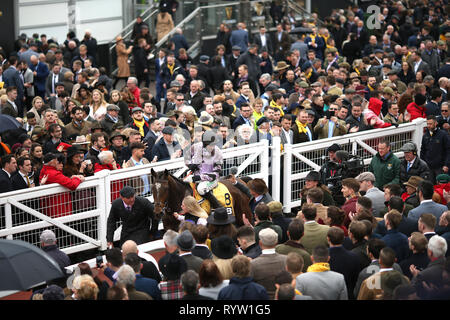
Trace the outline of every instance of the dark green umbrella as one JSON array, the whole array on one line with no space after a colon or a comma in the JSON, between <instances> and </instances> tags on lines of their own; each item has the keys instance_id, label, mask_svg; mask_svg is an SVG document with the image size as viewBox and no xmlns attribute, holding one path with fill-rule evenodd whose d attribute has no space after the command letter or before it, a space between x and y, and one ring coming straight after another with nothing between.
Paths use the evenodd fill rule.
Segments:
<instances>
[{"instance_id":1,"label":"dark green umbrella","mask_svg":"<svg viewBox=\"0 0 450 320\"><path fill-rule=\"evenodd\" d=\"M0 291L16 290L21 291L27 290L32 287L46 281L63 277L65 277L59 265L48 255L44 251L29 243L19 240L10 240L0 239Z\"/></svg>"}]
</instances>

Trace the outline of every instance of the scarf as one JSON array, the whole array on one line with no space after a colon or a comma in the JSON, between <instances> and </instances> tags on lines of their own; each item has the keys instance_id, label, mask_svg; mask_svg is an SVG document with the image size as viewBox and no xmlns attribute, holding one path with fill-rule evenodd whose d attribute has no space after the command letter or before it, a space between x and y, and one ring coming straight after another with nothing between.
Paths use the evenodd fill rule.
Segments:
<instances>
[{"instance_id":1,"label":"scarf","mask_svg":"<svg viewBox=\"0 0 450 320\"><path fill-rule=\"evenodd\" d=\"M308 124L303 125L302 123L297 120L295 122L297 125L299 133L302 134L302 133L307 134L307 129L306 131L307 125Z\"/></svg>"},{"instance_id":2,"label":"scarf","mask_svg":"<svg viewBox=\"0 0 450 320\"><path fill-rule=\"evenodd\" d=\"M4 143L2 142L0 142L0 144L3 148L7 154L10 154L11 152L10 148Z\"/></svg>"},{"instance_id":3,"label":"scarf","mask_svg":"<svg viewBox=\"0 0 450 320\"><path fill-rule=\"evenodd\" d=\"M167 66L169 70L171 75L173 75L175 64L169 65L168 63Z\"/></svg>"},{"instance_id":4,"label":"scarf","mask_svg":"<svg viewBox=\"0 0 450 320\"><path fill-rule=\"evenodd\" d=\"M143 138L145 136L144 127L145 123L146 123L144 119L140 121L134 120L134 123L139 130L140 133Z\"/></svg>"},{"instance_id":5,"label":"scarf","mask_svg":"<svg viewBox=\"0 0 450 320\"><path fill-rule=\"evenodd\" d=\"M280 113L282 117L283 115L284 117L284 113L281 106L274 102L276 101L272 100L270 103L270 105L272 108L276 108L280 110L282 112Z\"/></svg>"},{"instance_id":6,"label":"scarf","mask_svg":"<svg viewBox=\"0 0 450 320\"><path fill-rule=\"evenodd\" d=\"M311 79L310 78L312 75L313 71L312 67L311 70L306 74L305 75L307 79Z\"/></svg>"},{"instance_id":7,"label":"scarf","mask_svg":"<svg viewBox=\"0 0 450 320\"><path fill-rule=\"evenodd\" d=\"M316 263L308 267L307 272L319 272L330 271L330 267L329 263Z\"/></svg>"},{"instance_id":8,"label":"scarf","mask_svg":"<svg viewBox=\"0 0 450 320\"><path fill-rule=\"evenodd\" d=\"M359 69L355 67L354 69L355 71L358 75L359 77L360 73Z\"/></svg>"}]
</instances>

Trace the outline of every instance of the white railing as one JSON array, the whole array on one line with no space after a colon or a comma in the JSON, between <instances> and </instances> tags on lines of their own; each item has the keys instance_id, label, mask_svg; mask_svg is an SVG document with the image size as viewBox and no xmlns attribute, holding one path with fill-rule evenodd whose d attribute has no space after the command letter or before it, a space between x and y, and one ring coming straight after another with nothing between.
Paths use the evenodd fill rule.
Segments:
<instances>
[{"instance_id":1,"label":"white railing","mask_svg":"<svg viewBox=\"0 0 450 320\"><path fill-rule=\"evenodd\" d=\"M300 192L304 185L304 179L308 173L313 170L318 171L326 161L327 155L326 149L334 143L340 144L339 145L350 154L364 159L364 163L367 168L373 156L377 153L376 149L378 142L382 137L391 142L391 149L397 157L403 157L403 152L398 152L403 144L409 141L413 141L418 146L418 150L420 150L424 127L427 125L425 119L416 119L410 123L402 124L398 127L390 127L382 129L377 129L349 134L342 136L318 140L310 142L293 145L285 145L283 156L283 188L283 208L286 213L291 212L292 208L301 206L301 199Z\"/></svg>"},{"instance_id":2,"label":"white railing","mask_svg":"<svg viewBox=\"0 0 450 320\"><path fill-rule=\"evenodd\" d=\"M138 181L142 175L150 175L150 170L153 169L158 172L166 169L177 177L182 177L186 172L183 158L153 163L148 165L111 171L107 170L101 171L92 177L88 177L75 191L71 191L57 184L46 185L2 194L0 198L0 238L23 240L39 246L39 236L44 229L50 229L54 231L57 237L59 247L68 254L96 248L106 250L106 223L112 201L119 196L119 187ZM238 167L238 174L249 176L253 178L263 178L268 184L269 176L269 149L266 140L258 143L223 150L223 155L226 171L232 166ZM115 240L119 240L120 230L115 231ZM147 197L152 200L151 194Z\"/></svg>"},{"instance_id":3,"label":"white railing","mask_svg":"<svg viewBox=\"0 0 450 320\"><path fill-rule=\"evenodd\" d=\"M154 163L148 165L111 171L105 170L87 178L74 192L55 184L1 194L0 200L0 238L19 239L39 246L39 235L45 229L49 228L57 234L59 248L69 254L95 248L106 250L106 223L112 201L118 197L121 186L138 183L142 175L149 175L152 168L158 172L166 169L176 177L183 177L187 171L183 158ZM238 175L264 179L269 185L269 171L271 175L271 193L274 199L282 202L285 213L301 205L300 191L303 187L305 178L309 171L318 170L326 161L326 149L335 142L351 154L363 158L366 166L370 163L380 138L387 138L391 143L393 152L399 157L403 157L403 153L399 151L404 142L414 141L420 150L421 142L426 121L422 119L417 119L410 123L400 125L398 128L392 127L361 132L294 145L285 145L283 153L280 152L280 138L274 137L273 144L269 149L266 141L223 150L224 164L224 175L228 174L231 167L238 167ZM120 235L120 227L115 232L114 240L118 240ZM152 201L151 191L147 196Z\"/></svg>"}]
</instances>

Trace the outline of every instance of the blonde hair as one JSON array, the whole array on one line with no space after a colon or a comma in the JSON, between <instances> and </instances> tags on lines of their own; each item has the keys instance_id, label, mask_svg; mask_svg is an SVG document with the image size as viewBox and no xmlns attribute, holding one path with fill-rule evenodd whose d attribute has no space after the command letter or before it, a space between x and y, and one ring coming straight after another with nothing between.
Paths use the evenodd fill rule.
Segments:
<instances>
[{"instance_id":1,"label":"blonde hair","mask_svg":"<svg viewBox=\"0 0 450 320\"><path fill-rule=\"evenodd\" d=\"M104 99L104 95L100 90L96 89L95 88L92 92L92 97L91 104L92 102L93 113L95 113L101 106L105 106L106 108L107 103ZM99 104L98 104L94 101L93 96L95 92L98 92L100 95L101 99Z\"/></svg>"},{"instance_id":2,"label":"blonde hair","mask_svg":"<svg viewBox=\"0 0 450 320\"><path fill-rule=\"evenodd\" d=\"M200 218L208 218L208 214L201 208L196 199L192 196L186 196L183 200L184 205L186 206L187 212L188 212L193 215Z\"/></svg>"},{"instance_id":3,"label":"blonde hair","mask_svg":"<svg viewBox=\"0 0 450 320\"><path fill-rule=\"evenodd\" d=\"M44 104L44 100L41 98L43 97L37 96L33 98L32 103L32 107L34 107L37 100L41 100Z\"/></svg>"},{"instance_id":4,"label":"blonde hair","mask_svg":"<svg viewBox=\"0 0 450 320\"><path fill-rule=\"evenodd\" d=\"M99 289L93 278L89 275L80 275L74 279L74 287L77 291L77 295L79 300L96 300L98 295Z\"/></svg>"}]
</instances>

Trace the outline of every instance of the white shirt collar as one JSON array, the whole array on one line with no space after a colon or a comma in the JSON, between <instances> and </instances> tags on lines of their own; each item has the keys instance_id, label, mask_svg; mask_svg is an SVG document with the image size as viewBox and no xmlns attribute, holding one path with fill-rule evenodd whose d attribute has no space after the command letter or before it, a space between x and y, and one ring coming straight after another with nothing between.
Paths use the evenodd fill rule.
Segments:
<instances>
[{"instance_id":1,"label":"white shirt collar","mask_svg":"<svg viewBox=\"0 0 450 320\"><path fill-rule=\"evenodd\" d=\"M429 203L434 201L431 199L428 200L424 200L420 202L422 203L419 204Z\"/></svg>"},{"instance_id":2,"label":"white shirt collar","mask_svg":"<svg viewBox=\"0 0 450 320\"><path fill-rule=\"evenodd\" d=\"M258 201L262 199L264 195L261 195L257 197L256 196L255 201Z\"/></svg>"},{"instance_id":3,"label":"white shirt collar","mask_svg":"<svg viewBox=\"0 0 450 320\"><path fill-rule=\"evenodd\" d=\"M272 249L266 249L262 250L262 254L274 254L276 253L275 248L270 248Z\"/></svg>"},{"instance_id":4,"label":"white shirt collar","mask_svg":"<svg viewBox=\"0 0 450 320\"><path fill-rule=\"evenodd\" d=\"M7 171L3 169L1 169L5 172L6 172L9 178L11 177L11 174Z\"/></svg>"},{"instance_id":5,"label":"white shirt collar","mask_svg":"<svg viewBox=\"0 0 450 320\"><path fill-rule=\"evenodd\" d=\"M380 268L379 272L384 272L393 271L393 268Z\"/></svg>"}]
</instances>

